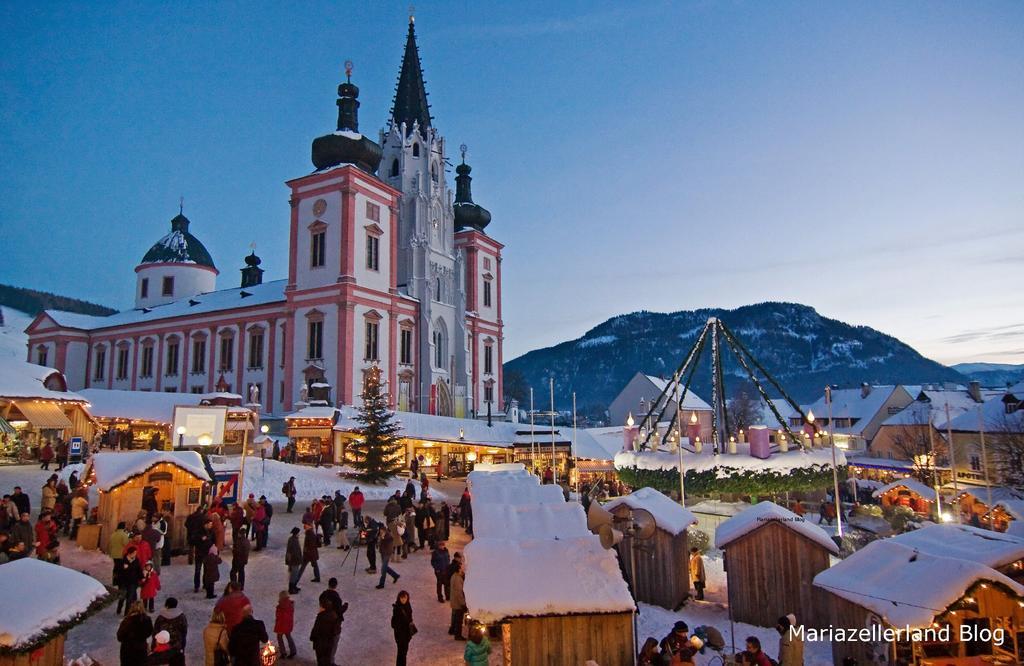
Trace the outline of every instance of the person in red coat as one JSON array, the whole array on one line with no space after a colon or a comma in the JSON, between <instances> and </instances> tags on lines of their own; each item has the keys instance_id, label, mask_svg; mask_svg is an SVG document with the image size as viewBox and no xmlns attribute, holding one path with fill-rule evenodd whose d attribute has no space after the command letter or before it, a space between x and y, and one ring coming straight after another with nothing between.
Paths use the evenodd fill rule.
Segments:
<instances>
[{"instance_id":1,"label":"person in red coat","mask_svg":"<svg viewBox=\"0 0 1024 666\"><path fill-rule=\"evenodd\" d=\"M291 634L294 628L294 603L286 590L279 593L279 600L276 608L274 629L282 658L293 659L296 655L296 646Z\"/></svg>"},{"instance_id":2,"label":"person in red coat","mask_svg":"<svg viewBox=\"0 0 1024 666\"><path fill-rule=\"evenodd\" d=\"M353 520L355 525L358 526L362 525L362 510L365 500L364 495L357 486L350 495L349 498L349 504L353 512Z\"/></svg>"},{"instance_id":3,"label":"person in red coat","mask_svg":"<svg viewBox=\"0 0 1024 666\"><path fill-rule=\"evenodd\" d=\"M40 451L39 456L41 464L40 468L43 470L49 470L49 465L53 460L55 455L51 444L47 441Z\"/></svg>"},{"instance_id":4,"label":"person in red coat","mask_svg":"<svg viewBox=\"0 0 1024 666\"><path fill-rule=\"evenodd\" d=\"M746 639L746 650L740 656L743 658L741 663L750 664L757 666L771 666L771 661L766 654L762 651L760 642L757 637L751 636Z\"/></svg>"},{"instance_id":5,"label":"person in red coat","mask_svg":"<svg viewBox=\"0 0 1024 666\"><path fill-rule=\"evenodd\" d=\"M232 526L232 535L237 534L241 528L245 517L241 508L236 502L232 508L229 515L229 520Z\"/></svg>"},{"instance_id":6,"label":"person in red coat","mask_svg":"<svg viewBox=\"0 0 1024 666\"><path fill-rule=\"evenodd\" d=\"M49 512L44 512L36 523L35 527L36 555L41 560L55 562L59 559L57 550L58 546L57 531L57 526Z\"/></svg>"},{"instance_id":7,"label":"person in red coat","mask_svg":"<svg viewBox=\"0 0 1024 666\"><path fill-rule=\"evenodd\" d=\"M150 561L152 557L152 549L149 543L142 538L142 534L138 532L134 532L131 541L131 545L135 547L138 561L143 570Z\"/></svg>"},{"instance_id":8,"label":"person in red coat","mask_svg":"<svg viewBox=\"0 0 1024 666\"><path fill-rule=\"evenodd\" d=\"M161 588L160 578L151 561L144 566L140 591L140 597L143 602L146 609L150 612L154 612L155 608L155 598L158 592Z\"/></svg>"},{"instance_id":9,"label":"person in red coat","mask_svg":"<svg viewBox=\"0 0 1024 666\"><path fill-rule=\"evenodd\" d=\"M215 605L214 610L223 613L225 618L225 627L229 634L234 627L243 619L244 615L243 611L245 607L251 605L250 601L243 592L240 591L235 583L229 582L225 588L225 594L219 599Z\"/></svg>"}]
</instances>

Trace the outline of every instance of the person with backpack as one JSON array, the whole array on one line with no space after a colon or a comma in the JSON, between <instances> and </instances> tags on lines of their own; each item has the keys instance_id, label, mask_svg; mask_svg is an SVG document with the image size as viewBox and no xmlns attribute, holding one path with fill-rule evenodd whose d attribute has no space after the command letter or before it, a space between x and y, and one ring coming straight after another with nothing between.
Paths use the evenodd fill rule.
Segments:
<instances>
[{"instance_id":1,"label":"person with backpack","mask_svg":"<svg viewBox=\"0 0 1024 666\"><path fill-rule=\"evenodd\" d=\"M296 498L297 493L295 483L295 477L293 476L282 485L282 493L287 497L287 506L286 513L292 513Z\"/></svg>"}]
</instances>

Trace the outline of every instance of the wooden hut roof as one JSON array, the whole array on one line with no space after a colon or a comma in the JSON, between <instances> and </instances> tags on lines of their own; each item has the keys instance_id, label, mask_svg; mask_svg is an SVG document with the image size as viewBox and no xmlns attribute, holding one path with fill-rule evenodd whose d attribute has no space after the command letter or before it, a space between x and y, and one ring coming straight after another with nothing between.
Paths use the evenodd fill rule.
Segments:
<instances>
[{"instance_id":1,"label":"wooden hut roof","mask_svg":"<svg viewBox=\"0 0 1024 666\"><path fill-rule=\"evenodd\" d=\"M722 548L771 522L777 522L781 525L798 533L834 554L839 554L839 548L824 530L790 511L769 501L764 501L723 522L717 527L715 543L717 548Z\"/></svg>"},{"instance_id":2,"label":"wooden hut roof","mask_svg":"<svg viewBox=\"0 0 1024 666\"><path fill-rule=\"evenodd\" d=\"M65 632L82 621L102 604L109 592L98 580L72 569L31 558L23 558L0 566L0 586L9 608L0 620L0 651L25 652L47 641L52 634Z\"/></svg>"},{"instance_id":3,"label":"wooden hut roof","mask_svg":"<svg viewBox=\"0 0 1024 666\"><path fill-rule=\"evenodd\" d=\"M698 521L693 513L653 488L646 487L639 489L628 495L611 500L604 507L610 511L619 506L627 506L633 509L643 509L649 511L653 516L658 527L663 530L673 535L679 535Z\"/></svg>"},{"instance_id":4,"label":"wooden hut roof","mask_svg":"<svg viewBox=\"0 0 1024 666\"><path fill-rule=\"evenodd\" d=\"M193 451L132 451L130 452L110 452L93 454L91 461L94 478L94 484L99 490L109 491L137 476L145 473L158 464L167 463L179 468L203 481L212 481L200 455Z\"/></svg>"},{"instance_id":5,"label":"wooden hut roof","mask_svg":"<svg viewBox=\"0 0 1024 666\"><path fill-rule=\"evenodd\" d=\"M893 541L922 552L938 556L953 557L979 563L992 568L999 568L1013 563L1024 558L1024 538L965 525L949 524L934 524L891 537Z\"/></svg>"},{"instance_id":6,"label":"wooden hut roof","mask_svg":"<svg viewBox=\"0 0 1024 666\"><path fill-rule=\"evenodd\" d=\"M493 622L512 617L633 612L635 607L626 583L621 574L615 551L602 548L596 535L562 539L508 539L475 538L464 550L471 573L465 581L466 602L471 616L484 622ZM474 524L481 524L475 513Z\"/></svg>"},{"instance_id":7,"label":"wooden hut roof","mask_svg":"<svg viewBox=\"0 0 1024 666\"><path fill-rule=\"evenodd\" d=\"M930 625L934 618L967 593L978 582L989 582L1003 586L1019 597L1024 597L1024 587L991 568L978 563L956 558L937 556L916 550L893 539L884 539L873 542L815 577L814 585L875 613L891 626L918 628Z\"/></svg>"},{"instance_id":8,"label":"wooden hut roof","mask_svg":"<svg viewBox=\"0 0 1024 666\"><path fill-rule=\"evenodd\" d=\"M913 478L903 478L884 485L876 489L872 494L873 497L879 497L894 489L902 487L916 494L921 496L928 501L934 501L935 497L935 489Z\"/></svg>"}]
</instances>

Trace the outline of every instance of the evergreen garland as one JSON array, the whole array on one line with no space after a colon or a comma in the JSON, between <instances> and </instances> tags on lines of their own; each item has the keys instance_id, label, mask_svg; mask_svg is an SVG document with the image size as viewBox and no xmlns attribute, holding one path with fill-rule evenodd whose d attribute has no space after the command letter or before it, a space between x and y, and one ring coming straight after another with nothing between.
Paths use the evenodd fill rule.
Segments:
<instances>
[{"instance_id":1,"label":"evergreen garland","mask_svg":"<svg viewBox=\"0 0 1024 666\"><path fill-rule=\"evenodd\" d=\"M813 465L806 467L796 468L786 473L773 470L751 470L723 466L701 471L686 470L685 485L687 494L707 496L717 494L763 495L788 492L814 491L832 488L832 469L830 465ZM679 488L679 474L677 469L666 469L652 470L629 467L617 469L619 479L632 488L651 487L666 493L677 492ZM841 481L845 479L845 470L839 472Z\"/></svg>"},{"instance_id":2,"label":"evergreen garland","mask_svg":"<svg viewBox=\"0 0 1024 666\"><path fill-rule=\"evenodd\" d=\"M395 418L395 414L388 406L388 396L382 389L380 368L374 365L368 371L361 396L362 404L355 419L362 425L355 431L356 437L346 448L347 462L358 471L357 478L363 482L379 484L398 474L403 467L405 446L398 435L402 426Z\"/></svg>"}]
</instances>

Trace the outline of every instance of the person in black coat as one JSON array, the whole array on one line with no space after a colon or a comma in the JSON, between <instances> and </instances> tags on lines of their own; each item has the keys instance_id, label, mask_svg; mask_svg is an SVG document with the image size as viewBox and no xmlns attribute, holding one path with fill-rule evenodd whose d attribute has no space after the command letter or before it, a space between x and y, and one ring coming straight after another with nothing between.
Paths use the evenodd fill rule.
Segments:
<instances>
[{"instance_id":1,"label":"person in black coat","mask_svg":"<svg viewBox=\"0 0 1024 666\"><path fill-rule=\"evenodd\" d=\"M412 637L417 631L414 623L410 598L408 592L404 590L398 593L396 601L393 605L393 612L391 620L391 626L393 630L397 649L396 666L406 666L409 646Z\"/></svg>"},{"instance_id":2,"label":"person in black coat","mask_svg":"<svg viewBox=\"0 0 1024 666\"><path fill-rule=\"evenodd\" d=\"M125 551L119 570L115 576L117 584L121 591L121 595L118 600L116 611L119 615L124 605L126 617L138 596L138 589L143 577L142 567L137 557L137 550L130 545Z\"/></svg>"},{"instance_id":3,"label":"person in black coat","mask_svg":"<svg viewBox=\"0 0 1024 666\"><path fill-rule=\"evenodd\" d=\"M319 609L310 636L316 658L316 666L332 666L332 649L338 625L338 618L331 600L321 595L319 602Z\"/></svg>"},{"instance_id":4,"label":"person in black coat","mask_svg":"<svg viewBox=\"0 0 1024 666\"><path fill-rule=\"evenodd\" d=\"M145 612L141 601L134 601L129 607L124 618L118 627L116 636L120 644L120 662L122 666L139 666L146 663L148 653L149 639L153 632L153 625L151 620Z\"/></svg>"},{"instance_id":5,"label":"person in black coat","mask_svg":"<svg viewBox=\"0 0 1024 666\"><path fill-rule=\"evenodd\" d=\"M262 666L260 643L267 643L269 639L264 623L252 617L252 608L249 604L243 608L243 618L230 633L228 651L233 660L233 666Z\"/></svg>"}]
</instances>

